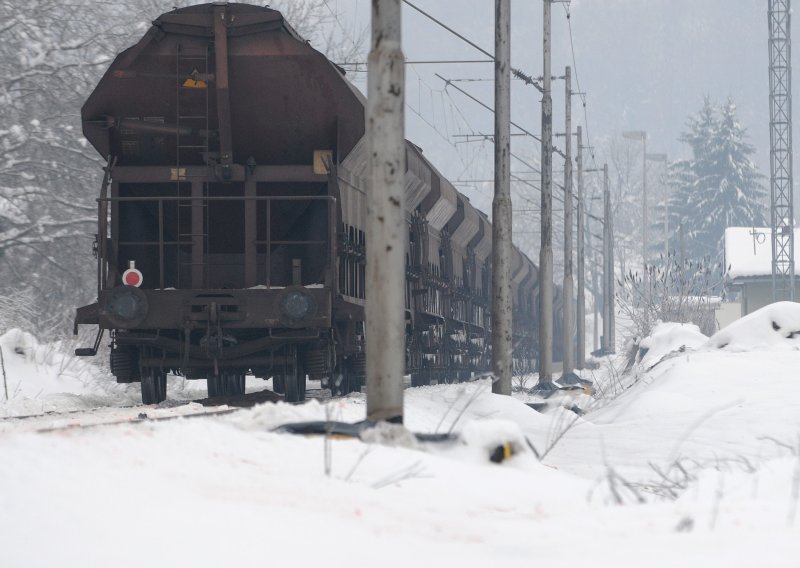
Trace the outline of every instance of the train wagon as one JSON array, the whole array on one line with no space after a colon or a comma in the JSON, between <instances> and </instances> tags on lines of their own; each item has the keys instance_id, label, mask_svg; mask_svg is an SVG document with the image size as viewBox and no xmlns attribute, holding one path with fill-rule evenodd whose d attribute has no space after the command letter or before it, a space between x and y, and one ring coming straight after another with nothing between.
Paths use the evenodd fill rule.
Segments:
<instances>
[{"instance_id":1,"label":"train wagon","mask_svg":"<svg viewBox=\"0 0 800 568\"><path fill-rule=\"evenodd\" d=\"M119 383L140 382L144 404L165 400L167 372L207 381L209 396L243 394L246 374L272 379L274 388L290 401L304 400L307 378L324 380L335 394L361 389L365 381L365 332L364 327L367 164L364 97L336 66L295 32L278 11L253 5L217 2L172 10L160 16L139 42L116 57L81 110L84 136L107 161L98 203L96 302L77 309L75 324L98 326L94 347L76 350L78 355L95 355L106 331L111 337L111 369ZM490 369L491 224L423 155L422 149L407 141L406 212L408 227L406 274L407 370L416 385L467 378ZM522 372L535 366L537 267L515 248L513 273L515 368Z\"/></svg>"}]
</instances>

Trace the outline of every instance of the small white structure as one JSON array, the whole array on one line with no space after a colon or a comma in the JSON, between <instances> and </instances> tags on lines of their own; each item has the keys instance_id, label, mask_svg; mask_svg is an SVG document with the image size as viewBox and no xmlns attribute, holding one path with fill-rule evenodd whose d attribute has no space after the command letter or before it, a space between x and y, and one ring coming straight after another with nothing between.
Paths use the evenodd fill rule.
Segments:
<instances>
[{"instance_id":1,"label":"small white structure","mask_svg":"<svg viewBox=\"0 0 800 568\"><path fill-rule=\"evenodd\" d=\"M738 294L741 304L741 315L744 316L772 303L772 266L771 229L760 227L730 227L725 229L724 244L725 287L730 292ZM795 274L800 276L800 256L795 249ZM800 299L800 278L796 282L795 297ZM800 243L800 230L795 228L795 242Z\"/></svg>"}]
</instances>

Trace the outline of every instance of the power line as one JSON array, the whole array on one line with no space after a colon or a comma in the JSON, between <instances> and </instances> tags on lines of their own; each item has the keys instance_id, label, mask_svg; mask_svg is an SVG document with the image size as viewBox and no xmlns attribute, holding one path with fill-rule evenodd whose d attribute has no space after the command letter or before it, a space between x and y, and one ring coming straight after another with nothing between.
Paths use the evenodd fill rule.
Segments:
<instances>
[{"instance_id":1,"label":"power line","mask_svg":"<svg viewBox=\"0 0 800 568\"><path fill-rule=\"evenodd\" d=\"M405 62L407 65L422 64L480 63L489 63L494 61L494 56L467 38L407 0L401 0L407 5L491 59L487 60L434 60ZM460 108L448 93L447 86L451 86L462 94L490 112L494 113L494 109L455 84L456 82L479 81L475 79L448 79L435 72L437 77L445 83L444 92L462 119L467 122ZM585 93L580 92L580 82L578 77L573 38L569 13L565 8L569 26L573 65L576 72L576 82L583 105L583 111L587 134L587 147L591 147L588 126L588 117ZM434 124L423 117L421 112L409 105L410 110L420 118L451 146L457 147L449 138L449 134L442 133ZM512 68L512 72L515 77L533 85L541 91L540 85L520 71ZM526 135L541 143L541 138L518 124L511 121L512 125ZM511 156L536 173L541 173L539 169L512 152ZM512 176L514 181L525 185L536 191L541 189L526 179ZM566 159L565 154L554 146L553 151ZM490 136L477 136L473 134L461 135L481 137L490 141L494 138ZM343 65L360 65L361 61L340 64ZM558 195L554 195L555 200L563 204L563 199ZM564 191L564 186L554 181L554 185ZM531 199L521 196L524 201L536 204ZM456 183L465 183L472 180L457 180ZM591 219L601 220L593 215L587 214ZM434 91L430 86L426 84L431 93L440 91ZM461 162L468 170L468 164ZM593 152L592 161L596 164ZM483 180L473 180L477 182Z\"/></svg>"},{"instance_id":2,"label":"power line","mask_svg":"<svg viewBox=\"0 0 800 568\"><path fill-rule=\"evenodd\" d=\"M411 61L405 60L404 65L417 65L440 64L467 64L490 63L494 62L491 60L427 60ZM341 67L349 66L362 67L366 67L367 63L366 61L350 61L348 62L336 62L335 64ZM362 70L355 69L354 72L359 72Z\"/></svg>"},{"instance_id":3,"label":"power line","mask_svg":"<svg viewBox=\"0 0 800 568\"><path fill-rule=\"evenodd\" d=\"M345 37L350 38L353 48L358 49L355 37L350 37L355 35L355 24L352 32L348 31L340 19L338 12L333 10L329 4L327 0L321 0L327 9L333 17L337 25ZM362 34L364 31L362 28Z\"/></svg>"},{"instance_id":4,"label":"power line","mask_svg":"<svg viewBox=\"0 0 800 568\"><path fill-rule=\"evenodd\" d=\"M408 0L401 0L407 5L449 32L490 58L493 63L495 60L495 56L479 46L461 34L434 17L413 4ZM531 76L516 68L512 67L511 72L514 77L523 81L527 84L533 86L542 93L542 88L538 81Z\"/></svg>"},{"instance_id":5,"label":"power line","mask_svg":"<svg viewBox=\"0 0 800 568\"><path fill-rule=\"evenodd\" d=\"M563 7L567 20L573 66L575 80L582 103L584 118L584 125L587 143L585 147L592 148L589 126L586 95L581 86L577 65L575 53L573 33L571 23L571 14L568 3L564 3ZM591 159L594 166L597 167L594 152L591 150Z\"/></svg>"},{"instance_id":6,"label":"power line","mask_svg":"<svg viewBox=\"0 0 800 568\"><path fill-rule=\"evenodd\" d=\"M417 76L420 92L423 86L427 89L431 97L432 120L427 119L423 114L422 102L420 98L419 108L414 108L408 99L405 100L409 110L421 120L449 145L457 150L456 154L463 167L460 177L475 164L478 157L485 152L485 148L480 148L472 154L468 151L463 156L458 146L450 139L453 135L450 127L454 126L459 134L465 133L464 125L467 132L474 132L474 129L456 102L446 90L435 89L411 66L411 72ZM437 125L436 114L434 106L434 94L439 95L443 109L442 116L444 120L444 133ZM450 124L448 124L447 115L448 108L450 113Z\"/></svg>"},{"instance_id":7,"label":"power line","mask_svg":"<svg viewBox=\"0 0 800 568\"><path fill-rule=\"evenodd\" d=\"M451 86L490 112L494 114L494 109L485 103L481 101L463 89L454 84L449 80L437 73L434 74L446 84L445 91L447 86ZM537 136L513 121L510 121L510 124L535 140L541 143L541 138ZM564 153L554 146L553 151L563 157L565 157Z\"/></svg>"}]
</instances>

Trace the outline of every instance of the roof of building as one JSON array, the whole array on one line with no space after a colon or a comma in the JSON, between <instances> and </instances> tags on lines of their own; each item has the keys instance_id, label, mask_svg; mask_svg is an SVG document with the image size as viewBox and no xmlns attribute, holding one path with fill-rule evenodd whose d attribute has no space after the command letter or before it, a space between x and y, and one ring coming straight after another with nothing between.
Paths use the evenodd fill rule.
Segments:
<instances>
[{"instance_id":1,"label":"roof of building","mask_svg":"<svg viewBox=\"0 0 800 568\"><path fill-rule=\"evenodd\" d=\"M724 242L726 277L731 280L743 278L766 277L772 277L772 263L771 228L757 227L729 227L725 229ZM795 274L800 276L800 229L795 228Z\"/></svg>"}]
</instances>

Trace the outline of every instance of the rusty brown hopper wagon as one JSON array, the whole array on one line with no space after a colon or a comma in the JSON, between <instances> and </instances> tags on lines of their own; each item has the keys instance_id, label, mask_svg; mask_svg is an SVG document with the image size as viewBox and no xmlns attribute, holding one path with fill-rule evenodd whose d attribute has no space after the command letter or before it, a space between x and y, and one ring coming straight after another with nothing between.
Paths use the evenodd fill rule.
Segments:
<instances>
[{"instance_id":1,"label":"rusty brown hopper wagon","mask_svg":"<svg viewBox=\"0 0 800 568\"><path fill-rule=\"evenodd\" d=\"M346 80L343 72L296 34L276 10L243 4L213 3L178 9L160 16L139 43L118 55L81 110L85 137L108 162L98 202L98 301L77 310L76 323L99 326L95 347L77 350L80 355L95 355L104 330L112 333L111 368L118 382L141 382L145 404L165 399L167 372L208 380L210 396L242 394L245 374L273 379L274 387L292 401L304 399L306 377L325 380L335 393L360 389L364 379L365 191L364 97ZM421 150L408 142L407 215L409 226L407 285L407 367L417 385L447 378L463 379L489 368L489 313L487 307L492 226L422 155ZM534 299L538 272L528 258L518 252L515 267L516 362L521 370L534 364Z\"/></svg>"}]
</instances>

